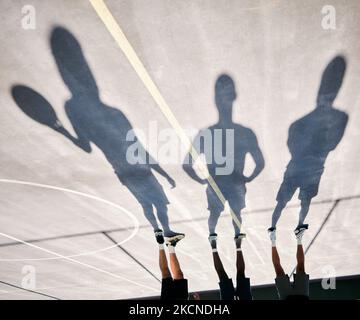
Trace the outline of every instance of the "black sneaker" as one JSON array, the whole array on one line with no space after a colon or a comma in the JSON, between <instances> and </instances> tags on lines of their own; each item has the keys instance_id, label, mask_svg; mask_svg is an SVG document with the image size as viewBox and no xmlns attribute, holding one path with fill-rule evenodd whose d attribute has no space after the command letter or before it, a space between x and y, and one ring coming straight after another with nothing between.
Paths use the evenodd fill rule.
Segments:
<instances>
[{"instance_id":1,"label":"black sneaker","mask_svg":"<svg viewBox=\"0 0 360 320\"><path fill-rule=\"evenodd\" d=\"M240 240L246 238L246 234L245 233L242 233L235 235L234 239L235 241Z\"/></svg>"},{"instance_id":2,"label":"black sneaker","mask_svg":"<svg viewBox=\"0 0 360 320\"><path fill-rule=\"evenodd\" d=\"M164 238L163 231L160 229L155 230L154 232L156 239L157 243L162 244L164 243Z\"/></svg>"},{"instance_id":3,"label":"black sneaker","mask_svg":"<svg viewBox=\"0 0 360 320\"><path fill-rule=\"evenodd\" d=\"M181 240L182 239L186 236L185 235L184 233L171 232L170 234L165 234L164 236L166 241L171 241L177 239Z\"/></svg>"},{"instance_id":4,"label":"black sneaker","mask_svg":"<svg viewBox=\"0 0 360 320\"><path fill-rule=\"evenodd\" d=\"M235 235L234 240L237 250L239 248L241 248L242 239L246 238L246 234L245 233L242 233Z\"/></svg>"},{"instance_id":5,"label":"black sneaker","mask_svg":"<svg viewBox=\"0 0 360 320\"><path fill-rule=\"evenodd\" d=\"M213 233L209 235L208 240L212 248L215 249L217 244L217 234L215 233Z\"/></svg>"},{"instance_id":6,"label":"black sneaker","mask_svg":"<svg viewBox=\"0 0 360 320\"><path fill-rule=\"evenodd\" d=\"M177 243L185 237L185 234L177 234L176 236L170 237L166 237L166 244L167 246L171 246L175 247Z\"/></svg>"},{"instance_id":7,"label":"black sneaker","mask_svg":"<svg viewBox=\"0 0 360 320\"><path fill-rule=\"evenodd\" d=\"M309 225L307 224L301 224L303 225L298 225L296 229L295 228L294 232L296 236L300 233L302 233L303 234L305 230L307 230Z\"/></svg>"}]
</instances>

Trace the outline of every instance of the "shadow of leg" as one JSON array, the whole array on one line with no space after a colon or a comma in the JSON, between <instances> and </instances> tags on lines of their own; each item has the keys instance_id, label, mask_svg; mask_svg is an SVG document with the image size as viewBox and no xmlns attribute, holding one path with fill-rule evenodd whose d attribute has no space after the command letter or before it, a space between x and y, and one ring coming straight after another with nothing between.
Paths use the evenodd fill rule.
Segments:
<instances>
[{"instance_id":1,"label":"shadow of leg","mask_svg":"<svg viewBox=\"0 0 360 320\"><path fill-rule=\"evenodd\" d=\"M210 210L209 214L208 223L209 234L214 234L221 212L220 212L217 210Z\"/></svg>"}]
</instances>

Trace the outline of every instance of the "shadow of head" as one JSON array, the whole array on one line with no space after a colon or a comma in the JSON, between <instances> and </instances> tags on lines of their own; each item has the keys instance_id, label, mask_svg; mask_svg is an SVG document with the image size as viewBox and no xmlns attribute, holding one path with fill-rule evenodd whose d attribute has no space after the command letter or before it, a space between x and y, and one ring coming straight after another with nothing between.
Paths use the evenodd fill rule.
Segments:
<instances>
[{"instance_id":1,"label":"shadow of head","mask_svg":"<svg viewBox=\"0 0 360 320\"><path fill-rule=\"evenodd\" d=\"M66 84L73 96L77 97L81 95L98 97L98 89L95 80L87 63L80 45L74 36L66 29L62 27L56 27L51 31L50 41L52 53L55 59L58 69L65 84Z\"/></svg>"},{"instance_id":2,"label":"shadow of head","mask_svg":"<svg viewBox=\"0 0 360 320\"><path fill-rule=\"evenodd\" d=\"M319 89L317 99L317 106L331 106L336 98L342 84L346 69L346 61L344 57L339 55L332 59L323 72Z\"/></svg>"},{"instance_id":3,"label":"shadow of head","mask_svg":"<svg viewBox=\"0 0 360 320\"><path fill-rule=\"evenodd\" d=\"M228 111L231 111L232 107L237 95L236 96L235 85L233 80L229 75L225 74L221 74L217 79L215 85L215 99L216 105L220 113Z\"/></svg>"}]
</instances>

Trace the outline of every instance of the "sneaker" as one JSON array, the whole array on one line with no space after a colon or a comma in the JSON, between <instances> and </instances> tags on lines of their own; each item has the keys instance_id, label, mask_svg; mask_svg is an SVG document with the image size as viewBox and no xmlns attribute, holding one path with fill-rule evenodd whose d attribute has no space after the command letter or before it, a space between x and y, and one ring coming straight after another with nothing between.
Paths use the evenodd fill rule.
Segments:
<instances>
[{"instance_id":1,"label":"sneaker","mask_svg":"<svg viewBox=\"0 0 360 320\"><path fill-rule=\"evenodd\" d=\"M208 239L210 244L213 249L215 249L217 244L217 234L215 233L213 233L209 235Z\"/></svg>"},{"instance_id":2,"label":"sneaker","mask_svg":"<svg viewBox=\"0 0 360 320\"><path fill-rule=\"evenodd\" d=\"M185 237L185 234L177 234L177 235L170 237L165 237L166 241L166 245L168 246L172 246L175 247L177 243Z\"/></svg>"},{"instance_id":3,"label":"sneaker","mask_svg":"<svg viewBox=\"0 0 360 320\"><path fill-rule=\"evenodd\" d=\"M236 247L237 248L241 248L242 239L246 238L246 234L245 233L241 233L237 235L235 235L234 239Z\"/></svg>"},{"instance_id":4,"label":"sneaker","mask_svg":"<svg viewBox=\"0 0 360 320\"><path fill-rule=\"evenodd\" d=\"M180 233L169 230L168 232L167 230L164 234L164 237L167 238L173 238L178 236L182 236L180 235L184 236L184 234L182 233Z\"/></svg>"},{"instance_id":5,"label":"sneaker","mask_svg":"<svg viewBox=\"0 0 360 320\"><path fill-rule=\"evenodd\" d=\"M164 243L164 235L162 230L160 229L155 230L154 232L156 239L157 243L162 244Z\"/></svg>"},{"instance_id":6,"label":"sneaker","mask_svg":"<svg viewBox=\"0 0 360 320\"><path fill-rule=\"evenodd\" d=\"M245 233L241 233L237 235L234 237L234 239L235 241L239 239L241 240L242 239L246 238L246 234Z\"/></svg>"},{"instance_id":7,"label":"sneaker","mask_svg":"<svg viewBox=\"0 0 360 320\"><path fill-rule=\"evenodd\" d=\"M294 235L295 233L296 238L301 238L303 235L306 229L307 231L308 227L308 224L301 224L303 225L299 225L294 231Z\"/></svg>"},{"instance_id":8,"label":"sneaker","mask_svg":"<svg viewBox=\"0 0 360 320\"><path fill-rule=\"evenodd\" d=\"M270 227L272 228L268 228L268 230L269 236L271 241L274 242L276 241L276 227Z\"/></svg>"}]
</instances>

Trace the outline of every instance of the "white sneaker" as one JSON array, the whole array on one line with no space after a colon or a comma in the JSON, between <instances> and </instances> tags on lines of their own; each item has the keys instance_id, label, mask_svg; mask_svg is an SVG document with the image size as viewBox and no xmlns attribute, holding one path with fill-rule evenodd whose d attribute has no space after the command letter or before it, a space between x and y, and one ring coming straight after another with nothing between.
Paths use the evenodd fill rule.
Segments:
<instances>
[{"instance_id":1,"label":"white sneaker","mask_svg":"<svg viewBox=\"0 0 360 320\"><path fill-rule=\"evenodd\" d=\"M276 239L276 228L274 227L272 227L268 229L269 236L271 241L273 242L271 243L275 243Z\"/></svg>"},{"instance_id":2,"label":"white sneaker","mask_svg":"<svg viewBox=\"0 0 360 320\"><path fill-rule=\"evenodd\" d=\"M208 240L212 248L216 248L217 240L217 234L215 233L211 234L210 234L208 238Z\"/></svg>"}]
</instances>

